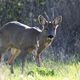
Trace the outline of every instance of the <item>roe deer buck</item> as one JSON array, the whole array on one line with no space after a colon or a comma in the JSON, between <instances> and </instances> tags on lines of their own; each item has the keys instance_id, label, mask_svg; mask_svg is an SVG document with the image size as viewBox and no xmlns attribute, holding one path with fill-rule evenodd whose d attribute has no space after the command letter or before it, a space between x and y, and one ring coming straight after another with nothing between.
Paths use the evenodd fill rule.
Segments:
<instances>
[{"instance_id":1,"label":"roe deer buck","mask_svg":"<svg viewBox=\"0 0 80 80\"><path fill-rule=\"evenodd\" d=\"M62 16L57 17L51 21L47 21L44 17L40 15L38 18L40 24L42 28L43 29L39 29L37 26L37 28L35 27L30 27L21 23L17 22L18 21L13 21L6 24L0 29L0 56L9 48L11 48L11 54L12 54L8 61L8 64L12 64L14 60L19 54L20 53L24 55L24 58L22 60L22 73L23 71L24 64L25 60L24 62L25 58L25 54L34 52L35 58L36 61L38 66L40 66L40 54L45 48L49 46L55 37L56 36L56 32L57 28L60 24L62 20ZM11 72L13 72L13 69L11 69ZM17 50L14 50L15 49Z\"/></svg>"}]
</instances>

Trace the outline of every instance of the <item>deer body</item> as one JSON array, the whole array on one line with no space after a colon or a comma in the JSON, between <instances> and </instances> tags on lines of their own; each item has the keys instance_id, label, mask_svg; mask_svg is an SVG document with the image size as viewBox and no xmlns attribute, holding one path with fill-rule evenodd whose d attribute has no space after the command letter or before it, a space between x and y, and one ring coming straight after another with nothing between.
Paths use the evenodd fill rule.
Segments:
<instances>
[{"instance_id":1,"label":"deer body","mask_svg":"<svg viewBox=\"0 0 80 80\"><path fill-rule=\"evenodd\" d=\"M13 21L6 24L0 29L0 44L1 42L0 47L0 59L1 57L1 53L2 55L4 51L5 52L7 49L11 48L11 54L12 54L8 61L8 64L12 64L14 60L17 56L18 55L21 53L23 58L22 59L22 71L23 73L23 69L25 61L25 54L34 52L35 59L37 63L38 67L39 66L41 65L40 60L40 54L45 48L49 46L55 37L56 36L56 32L57 28L61 22L62 21L62 17L60 16L56 18L52 21L47 21L44 17L40 15L38 18L40 24L42 28L42 30L37 27L38 28L34 27L30 27L21 23L17 22L18 21ZM12 71L13 73L13 69L11 69Z\"/></svg>"},{"instance_id":2,"label":"deer body","mask_svg":"<svg viewBox=\"0 0 80 80\"><path fill-rule=\"evenodd\" d=\"M25 25L21 25L21 23L17 22L12 21L14 22L10 22L3 26L3 27L0 31L0 39L1 43L0 41L1 45L0 43L0 49L1 49L0 52L3 52L1 50L4 50L9 48L10 47L16 48L19 49L23 49L30 50L28 49L32 50L36 47L38 38L39 38L41 31L42 30L38 30L34 28L29 27Z\"/></svg>"}]
</instances>

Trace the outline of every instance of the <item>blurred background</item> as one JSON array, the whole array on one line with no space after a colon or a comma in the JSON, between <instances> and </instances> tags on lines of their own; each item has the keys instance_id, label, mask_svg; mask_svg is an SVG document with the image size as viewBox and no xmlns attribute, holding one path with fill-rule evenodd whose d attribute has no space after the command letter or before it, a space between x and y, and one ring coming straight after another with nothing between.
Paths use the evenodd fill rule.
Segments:
<instances>
[{"instance_id":1,"label":"blurred background","mask_svg":"<svg viewBox=\"0 0 80 80\"><path fill-rule=\"evenodd\" d=\"M53 14L53 17L54 15L53 19L57 16L62 15L63 19L63 20L57 31L57 34L55 39L50 47L43 52L42 53L41 58L42 56L42 59L48 58L52 60L64 62L68 63L70 61L80 61L80 0L0 0L0 27L1 27L6 23L10 21L16 20L29 26L38 26L39 24L37 18L39 14L40 16L40 14L44 16L46 15L44 13L46 12L51 19ZM29 61L30 59L28 55Z\"/></svg>"}]
</instances>

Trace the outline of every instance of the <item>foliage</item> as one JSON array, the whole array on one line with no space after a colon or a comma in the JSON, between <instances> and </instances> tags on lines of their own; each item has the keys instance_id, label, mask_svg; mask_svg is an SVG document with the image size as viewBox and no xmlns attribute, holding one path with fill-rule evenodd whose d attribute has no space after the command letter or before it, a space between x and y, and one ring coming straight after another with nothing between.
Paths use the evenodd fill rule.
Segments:
<instances>
[{"instance_id":1,"label":"foliage","mask_svg":"<svg viewBox=\"0 0 80 80\"><path fill-rule=\"evenodd\" d=\"M76 60L79 61L80 59L80 54L79 56L80 52L80 9L79 11L80 7L80 2L79 0L75 1L77 0L0 0L0 27L6 23L10 21L16 20L23 23L28 25L31 26L37 26L39 25L38 22L37 18L39 14L44 15L46 17L44 13L46 12L48 15L50 19L55 19L53 18L60 15L64 18L63 19L61 26L58 28L56 37L52 45L52 49L54 53L50 52L55 55L53 56L55 60L61 60L59 59L66 61L66 59L70 59L70 58L75 56ZM51 16L53 15L54 17Z\"/></svg>"},{"instance_id":2,"label":"foliage","mask_svg":"<svg viewBox=\"0 0 80 80\"><path fill-rule=\"evenodd\" d=\"M0 66L0 80L15 80L13 79L18 80L79 80L80 78L80 63L74 64L76 63L69 64L57 63L53 62L52 66L54 67L52 69L49 65L48 63L48 69L47 67L43 67L39 68L37 67L32 63L26 63L25 70L24 74L22 74L24 75L20 74L20 67L16 65L15 66L14 68L15 72L14 74L10 74L9 68L5 65L4 64L1 68Z\"/></svg>"},{"instance_id":3,"label":"foliage","mask_svg":"<svg viewBox=\"0 0 80 80\"><path fill-rule=\"evenodd\" d=\"M32 75L36 73L43 76L53 76L54 74L54 70L49 68L40 67L38 68L39 67L35 68L31 71L28 72L28 75Z\"/></svg>"}]
</instances>

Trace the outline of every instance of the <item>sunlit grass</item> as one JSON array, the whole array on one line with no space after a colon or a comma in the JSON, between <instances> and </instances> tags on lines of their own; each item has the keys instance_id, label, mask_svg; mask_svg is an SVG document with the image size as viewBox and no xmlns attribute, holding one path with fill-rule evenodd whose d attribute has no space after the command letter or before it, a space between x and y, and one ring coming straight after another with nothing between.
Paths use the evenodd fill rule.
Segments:
<instances>
[{"instance_id":1,"label":"sunlit grass","mask_svg":"<svg viewBox=\"0 0 80 80\"><path fill-rule=\"evenodd\" d=\"M21 70L19 66L15 65L14 68L14 72L16 73L12 74L11 74L9 69L8 66L4 65L1 67L0 68L0 80L80 80L80 63L65 64L61 63L49 62L51 63L50 66L48 62L47 64L46 62L45 67L41 67L39 68L33 63L26 63L25 68L24 74L22 76L21 71Z\"/></svg>"}]
</instances>

